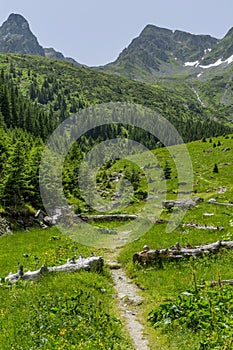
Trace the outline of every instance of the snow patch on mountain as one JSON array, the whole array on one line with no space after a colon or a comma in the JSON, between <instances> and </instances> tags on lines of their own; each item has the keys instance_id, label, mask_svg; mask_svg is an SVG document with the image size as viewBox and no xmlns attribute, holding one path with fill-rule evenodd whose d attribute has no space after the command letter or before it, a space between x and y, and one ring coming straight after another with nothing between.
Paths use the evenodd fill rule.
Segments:
<instances>
[{"instance_id":1,"label":"snow patch on mountain","mask_svg":"<svg viewBox=\"0 0 233 350\"><path fill-rule=\"evenodd\" d=\"M227 62L229 64L233 62L233 55L229 57L225 62Z\"/></svg>"},{"instance_id":2,"label":"snow patch on mountain","mask_svg":"<svg viewBox=\"0 0 233 350\"><path fill-rule=\"evenodd\" d=\"M200 65L201 68L208 69L209 68L218 66L222 64L223 63L225 62L221 60L223 59L218 59L215 63L204 66L205 65Z\"/></svg>"},{"instance_id":3,"label":"snow patch on mountain","mask_svg":"<svg viewBox=\"0 0 233 350\"><path fill-rule=\"evenodd\" d=\"M205 49L204 52L205 56L208 52L210 52L213 50L211 48L207 48L209 49Z\"/></svg>"},{"instance_id":4,"label":"snow patch on mountain","mask_svg":"<svg viewBox=\"0 0 233 350\"><path fill-rule=\"evenodd\" d=\"M198 67L206 69L209 68L215 67L220 65L224 63L231 64L233 61L233 55L231 56L227 59L223 61L222 58L218 59L215 63L204 66L205 65L201 65Z\"/></svg>"},{"instance_id":5,"label":"snow patch on mountain","mask_svg":"<svg viewBox=\"0 0 233 350\"><path fill-rule=\"evenodd\" d=\"M184 65L186 67L192 67L196 66L196 68L199 64L199 61L194 61L196 62L185 62Z\"/></svg>"}]
</instances>

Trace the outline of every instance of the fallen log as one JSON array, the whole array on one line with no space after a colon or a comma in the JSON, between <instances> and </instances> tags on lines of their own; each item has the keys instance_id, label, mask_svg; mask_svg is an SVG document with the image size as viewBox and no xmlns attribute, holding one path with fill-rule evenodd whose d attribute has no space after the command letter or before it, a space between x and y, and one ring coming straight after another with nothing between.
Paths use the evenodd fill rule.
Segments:
<instances>
[{"instance_id":1,"label":"fallen log","mask_svg":"<svg viewBox=\"0 0 233 350\"><path fill-rule=\"evenodd\" d=\"M213 204L217 205L224 206L232 207L233 205L232 203L221 202L217 202L215 198L211 198L207 203Z\"/></svg>"},{"instance_id":2,"label":"fallen log","mask_svg":"<svg viewBox=\"0 0 233 350\"><path fill-rule=\"evenodd\" d=\"M226 280L214 281L215 280L209 282L210 286L214 286L219 285L219 286L228 284L233 286L233 280Z\"/></svg>"},{"instance_id":3,"label":"fallen log","mask_svg":"<svg viewBox=\"0 0 233 350\"><path fill-rule=\"evenodd\" d=\"M20 280L25 280L36 281L43 275L48 273L59 272L71 272L84 270L87 271L93 271L98 273L102 273L103 269L104 261L102 257L96 257L92 256L87 258L80 256L76 261L73 256L68 262L64 264L59 266L55 266L51 267L43 266L38 270L34 271L30 271L24 272L21 264L19 270L14 274L10 273L4 280L9 282L14 283Z\"/></svg>"},{"instance_id":4,"label":"fallen log","mask_svg":"<svg viewBox=\"0 0 233 350\"><path fill-rule=\"evenodd\" d=\"M196 223L185 223L181 226L186 227L190 227L195 228L201 230L215 230L220 231L224 230L224 227L222 226L205 225L200 225Z\"/></svg>"},{"instance_id":5,"label":"fallen log","mask_svg":"<svg viewBox=\"0 0 233 350\"><path fill-rule=\"evenodd\" d=\"M83 220L88 222L93 220L94 221L103 220L108 221L119 220L124 221L131 220L135 220L139 217L137 215L119 214L105 214L101 215L79 215L77 216Z\"/></svg>"},{"instance_id":6,"label":"fallen log","mask_svg":"<svg viewBox=\"0 0 233 350\"><path fill-rule=\"evenodd\" d=\"M177 261L185 258L188 259L192 257L194 258L201 257L205 255L217 253L222 249L233 249L233 241L218 241L213 243L207 244L200 246L192 246L189 244L183 247L178 243L171 247L166 249L151 250L148 246L144 246L143 251L133 254L133 263L138 262L142 264L147 264L164 260Z\"/></svg>"}]
</instances>

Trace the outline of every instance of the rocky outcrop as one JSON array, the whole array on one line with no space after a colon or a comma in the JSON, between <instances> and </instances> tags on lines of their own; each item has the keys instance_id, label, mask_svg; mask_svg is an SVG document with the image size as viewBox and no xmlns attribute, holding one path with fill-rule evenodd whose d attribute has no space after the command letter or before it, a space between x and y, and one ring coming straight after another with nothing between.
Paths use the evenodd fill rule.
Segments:
<instances>
[{"instance_id":1,"label":"rocky outcrop","mask_svg":"<svg viewBox=\"0 0 233 350\"><path fill-rule=\"evenodd\" d=\"M0 217L0 236L5 235L3 234L11 233L10 223L4 218Z\"/></svg>"},{"instance_id":2,"label":"rocky outcrop","mask_svg":"<svg viewBox=\"0 0 233 350\"><path fill-rule=\"evenodd\" d=\"M57 51L52 48L43 48L39 43L35 35L31 32L29 24L26 19L22 16L18 14L11 14L8 18L2 25L0 28L0 52L6 53L27 54L39 56L43 56L54 59L61 60L80 66L80 64L73 59L68 57L65 57L62 53Z\"/></svg>"},{"instance_id":3,"label":"rocky outcrop","mask_svg":"<svg viewBox=\"0 0 233 350\"><path fill-rule=\"evenodd\" d=\"M60 52L59 52L52 48L44 48L44 51L45 57L49 58L54 59L65 61L74 65L80 66L80 64L72 58L68 57L66 57Z\"/></svg>"},{"instance_id":4,"label":"rocky outcrop","mask_svg":"<svg viewBox=\"0 0 233 350\"><path fill-rule=\"evenodd\" d=\"M188 198L176 200L164 200L162 203L163 207L167 209L171 209L174 207L189 208L194 207L196 206L198 202L202 202L203 200L202 198L198 197L194 197L192 198Z\"/></svg>"},{"instance_id":5,"label":"rocky outcrop","mask_svg":"<svg viewBox=\"0 0 233 350\"><path fill-rule=\"evenodd\" d=\"M0 52L9 53L30 54L40 56L45 56L44 50L38 42L36 37L31 31L28 23L24 17L18 14L11 14L8 18L2 25L0 28Z\"/></svg>"}]
</instances>

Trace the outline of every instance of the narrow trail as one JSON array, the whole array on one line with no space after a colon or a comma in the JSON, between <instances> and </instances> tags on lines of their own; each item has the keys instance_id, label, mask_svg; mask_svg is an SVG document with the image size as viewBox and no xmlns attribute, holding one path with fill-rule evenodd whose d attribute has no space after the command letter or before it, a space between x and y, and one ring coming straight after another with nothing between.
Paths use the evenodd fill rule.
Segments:
<instances>
[{"instance_id":1,"label":"narrow trail","mask_svg":"<svg viewBox=\"0 0 233 350\"><path fill-rule=\"evenodd\" d=\"M143 298L138 293L139 289L126 275L125 271L114 258L114 253L111 257L110 255L106 261L110 268L110 269L118 296L118 303L121 315L121 316L125 321L126 327L130 336L134 343L135 350L150 350L146 337L144 334L144 329L143 325L139 322L138 317L140 310L140 306L143 302Z\"/></svg>"}]
</instances>

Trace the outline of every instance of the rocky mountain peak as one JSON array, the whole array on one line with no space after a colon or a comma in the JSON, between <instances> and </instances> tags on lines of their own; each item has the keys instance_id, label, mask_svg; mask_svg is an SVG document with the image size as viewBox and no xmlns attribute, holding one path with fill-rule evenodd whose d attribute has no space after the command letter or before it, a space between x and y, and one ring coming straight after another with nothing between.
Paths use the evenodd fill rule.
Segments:
<instances>
[{"instance_id":1,"label":"rocky mountain peak","mask_svg":"<svg viewBox=\"0 0 233 350\"><path fill-rule=\"evenodd\" d=\"M26 19L22 15L18 14L14 14L12 13L5 22L4 22L0 28L0 52L7 52L25 54L29 54L41 56L45 55L43 49L38 42L37 38L31 31L28 23Z\"/></svg>"},{"instance_id":2,"label":"rocky mountain peak","mask_svg":"<svg viewBox=\"0 0 233 350\"><path fill-rule=\"evenodd\" d=\"M29 25L27 21L22 15L18 14L11 13L13 14L10 14L6 22L4 22L5 24L8 23L9 25L9 23L13 24L11 23L18 25L19 27L26 26L29 28Z\"/></svg>"}]
</instances>

